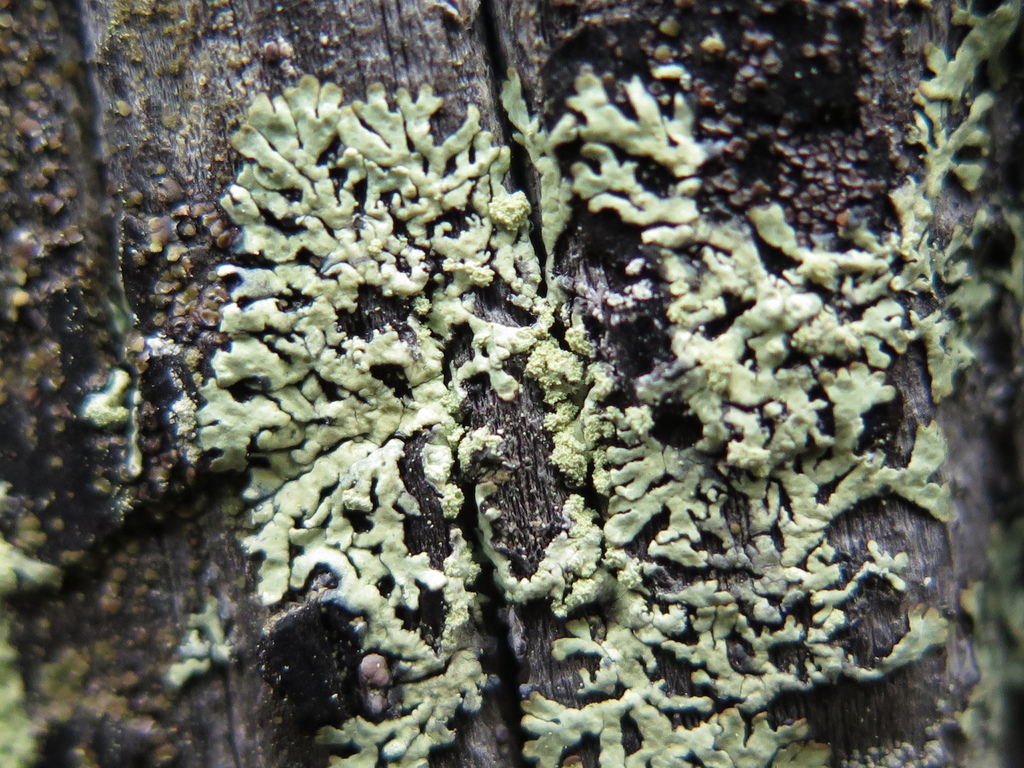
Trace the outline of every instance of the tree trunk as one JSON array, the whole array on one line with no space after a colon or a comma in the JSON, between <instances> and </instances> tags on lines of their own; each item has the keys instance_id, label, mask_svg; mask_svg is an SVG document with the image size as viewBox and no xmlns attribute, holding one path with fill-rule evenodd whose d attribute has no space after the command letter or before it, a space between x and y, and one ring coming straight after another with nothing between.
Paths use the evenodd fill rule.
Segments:
<instances>
[{"instance_id":1,"label":"tree trunk","mask_svg":"<svg viewBox=\"0 0 1024 768\"><path fill-rule=\"evenodd\" d=\"M0 0L0 420L4 611L0 646L6 766L598 766L1013 765L1014 689L1024 685L1021 556L1020 304L1024 297L1019 0L962 8L945 0L902 2L503 0L278 3L178 0Z\"/></svg>"}]
</instances>

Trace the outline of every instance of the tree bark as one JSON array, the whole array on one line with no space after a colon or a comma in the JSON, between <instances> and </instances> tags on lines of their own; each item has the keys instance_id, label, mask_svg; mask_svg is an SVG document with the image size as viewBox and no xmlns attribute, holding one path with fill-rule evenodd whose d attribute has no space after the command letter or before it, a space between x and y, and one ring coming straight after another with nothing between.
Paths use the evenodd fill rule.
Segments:
<instances>
[{"instance_id":1,"label":"tree bark","mask_svg":"<svg viewBox=\"0 0 1024 768\"><path fill-rule=\"evenodd\" d=\"M357 751L331 729L410 716L413 676L352 595L366 587L434 654L440 680L466 655L475 675L454 714L421 721L430 766L807 765L997 765L1014 751L1011 686L1024 684L1018 566L1021 561L1020 311L1024 263L1019 2L963 10L951 3L656 2L477 0L350 2L0 0L0 489L8 593L10 721L28 715L35 738L11 747L10 766L325 766ZM257 331L230 318L257 318L248 286L292 263L345 287L341 247L391 205L399 272L420 247L430 280L405 294L385 277L351 279L354 304L316 332L413 351L364 370L405 421L370 456L397 444L400 493L392 510L381 474L358 508L358 470L338 463L339 481L305 485L306 470L337 455L318 429L349 427L320 413L264 429L255 410L301 392L317 407L377 402L373 387L332 382L323 360L357 354L340 342L303 360L311 372L283 385L229 351L275 343L284 381L302 354L279 351L308 331L270 327L325 292L279 291ZM333 229L331 254L307 244L278 259L308 223L258 196L307 205L266 169L287 151L273 139L301 135L258 112L261 93L299 120L298 98L329 100L328 83L343 89L333 108L370 102L380 83L391 115L428 85L444 104L426 119L436 148L478 109L483 132L420 181L415 165L384 175L377 209L344 162L345 132L311 158L335 193L347 183L359 210ZM353 577L322 552L300 573L301 528L323 508L359 536L383 529L383 510L405 515L373 555L398 534L409 563L428 563L412 585ZM510 169L493 183L472 177L483 204L436 195L437 214L397 214L403 172L423 189L482 159L492 147L509 146ZM486 279L448 265L440 245L483 226ZM279 595L263 509L290 528ZM428 404L417 393L447 391L438 421L407 427ZM415 759L381 739L378 765L415 765ZM422 383L409 372L436 346L441 363ZM467 591L468 617L454 616L454 586ZM531 219L520 223L515 189L526 191ZM474 576L452 576L461 545ZM301 449L314 457L306 469L283 468ZM271 446L293 427L305 442ZM370 427L392 412L367 404Z\"/></svg>"}]
</instances>

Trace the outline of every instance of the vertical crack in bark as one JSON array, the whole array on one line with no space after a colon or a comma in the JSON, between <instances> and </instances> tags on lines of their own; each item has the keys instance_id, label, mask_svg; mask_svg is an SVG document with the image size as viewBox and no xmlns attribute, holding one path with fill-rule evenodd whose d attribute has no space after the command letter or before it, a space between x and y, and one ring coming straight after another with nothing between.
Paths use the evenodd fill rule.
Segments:
<instances>
[{"instance_id":1,"label":"vertical crack in bark","mask_svg":"<svg viewBox=\"0 0 1024 768\"><path fill-rule=\"evenodd\" d=\"M81 53L81 71L67 78L76 94L80 109L78 114L72 113L81 135L81 144L84 155L82 162L88 194L100 216L100 222L94 226L98 247L103 255L100 263L108 267L104 280L109 292L112 331L115 337L122 341L127 330L127 322L117 323L131 316L120 275L117 253L117 238L114 217L105 193L107 185L103 148L102 112L100 102L100 90L93 45L84 20L85 10L80 0L52 0L62 29L67 37L75 41ZM119 357L124 358L123 351L119 350Z\"/></svg>"},{"instance_id":2,"label":"vertical crack in bark","mask_svg":"<svg viewBox=\"0 0 1024 768\"><path fill-rule=\"evenodd\" d=\"M541 238L539 193L534 172L525 148L513 139L514 129L498 98L494 98L494 118L501 127L501 134L511 153L511 162L509 173L515 189L521 190L526 194L532 208L530 238L534 250L542 264L553 264ZM492 87L495 94L500 94L505 83L511 62L507 52L502 44L502 36L494 0L481 0L479 17L484 36L485 45L491 65ZM554 279L553 274L546 274L538 292L542 297L549 294L548 282Z\"/></svg>"},{"instance_id":3,"label":"vertical crack in bark","mask_svg":"<svg viewBox=\"0 0 1024 768\"><path fill-rule=\"evenodd\" d=\"M223 674L224 693L227 703L227 715L229 734L229 744L235 768L245 768L238 742L238 719L236 711L236 704L230 670Z\"/></svg>"},{"instance_id":4,"label":"vertical crack in bark","mask_svg":"<svg viewBox=\"0 0 1024 768\"><path fill-rule=\"evenodd\" d=\"M508 730L515 763L519 768L526 768L522 750L524 739L521 724L523 713L518 692L520 676L519 662L509 642L509 628L502 614L507 605L507 601L498 583L495 565L486 557L481 555L477 559L481 571L475 582L475 589L484 599L481 609L483 617L482 625L485 631L492 629L504 631L488 632L496 644L491 656L500 688L506 694L500 697L499 710L505 719L505 726ZM463 508L456 521L474 552L481 553L485 551L483 537L478 522L481 513L471 488L467 484Z\"/></svg>"},{"instance_id":5,"label":"vertical crack in bark","mask_svg":"<svg viewBox=\"0 0 1024 768\"><path fill-rule=\"evenodd\" d=\"M480 0L478 24L482 30L489 61L495 107L493 118L500 127L500 133L511 152L511 164L508 172L514 189L522 190L527 196L532 209L529 238L541 264L552 264L541 237L539 192L534 173L525 149L513 139L514 129L498 98L507 77L510 59L502 43L503 37L494 0ZM477 589L487 600L484 610L485 626L504 630L493 634L496 644L493 658L501 687L508 693L502 698L500 710L505 717L516 765L526 766L522 748L526 737L521 726L524 713L518 690L523 677L520 660L512 646L507 622L502 613L511 607L498 582L495 564L486 557L479 557L481 571L477 581ZM475 552L485 552L482 532L477 522L481 514L472 492L467 492L465 506L459 522ZM538 292L542 296L550 294L548 283L555 276L546 272ZM561 347L565 344L560 325L551 329Z\"/></svg>"}]
</instances>

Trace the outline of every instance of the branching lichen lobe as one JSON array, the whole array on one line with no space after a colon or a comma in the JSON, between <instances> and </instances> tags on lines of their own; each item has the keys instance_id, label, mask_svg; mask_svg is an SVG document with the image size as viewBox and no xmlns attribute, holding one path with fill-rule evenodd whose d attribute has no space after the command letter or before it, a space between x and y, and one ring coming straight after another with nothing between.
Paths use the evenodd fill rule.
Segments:
<instances>
[{"instance_id":1,"label":"branching lichen lobe","mask_svg":"<svg viewBox=\"0 0 1024 768\"><path fill-rule=\"evenodd\" d=\"M219 327L230 343L214 355L197 421L215 469L248 471L249 552L259 557L260 596L270 606L293 600L326 570L331 579L312 598L351 615L353 644L338 679L377 679L321 733L341 765L424 765L433 749L452 743L454 716L476 711L484 686L475 543L494 564L497 585L512 607L545 604L561 629L550 655L580 668L574 697L523 689L525 755L543 768L570 764L596 739L599 765L824 766L833 757L805 722L778 722L771 710L780 697L847 680L871 682L921 659L946 641L947 618L927 603L909 554L867 540L864 552L841 551L830 536L836 519L866 505L900 504L942 523L950 517L950 493L939 476L946 445L935 421L912 423L904 454L880 414L898 402L895 361L923 348L934 403L949 395L970 357L958 324L987 299L969 286L959 252L971 245L972 225L934 237L933 200L948 182L973 192L978 174L954 158L960 146L984 146L985 94L975 96L965 121L948 128L978 65L928 52L934 75L919 88L917 124L885 140L923 146L921 165L873 182L872 137L816 136L823 157L852 152L848 167L816 170L793 138L789 173L810 190L805 201L731 175L696 76L670 52L653 52L648 65L617 79L583 65L545 119L529 114L513 72L502 100L540 178L542 241L550 254L543 272L527 237L530 203L504 187L510 154L482 130L472 107L461 127L443 140L431 134L430 119L442 103L427 90L388 97L374 85L363 100L346 103L339 89L307 77L279 98L260 97L233 143L247 161L221 203L241 231L237 260L218 269L231 291ZM553 465L572 492L558 508L537 510L543 555L532 574L506 544L515 532L498 500L512 470L504 425L481 425L465 416L467 393L481 387L503 402L516 403L526 385L542 392ZM602 266L611 276L599 291L555 275L559 243L599 226L618 233ZM907 616L891 646L858 656L853 608L881 591L898 597ZM822 38L803 63L771 62L772 42L746 34L737 45L783 79L827 64L848 25L824 12L810 24ZM497 287L515 323L482 310L481 292ZM628 366L621 346L645 314L644 348ZM422 519L445 541L443 559L421 550ZM730 50L732 37L707 35L698 47L709 58ZM845 85L854 101L815 106L855 122L856 91ZM732 99L750 98L768 82L733 87ZM747 158L760 139L748 135L730 151ZM426 602L442 606L440 624L424 615ZM479 513L472 532L461 531L468 508ZM828 200L833 181L846 197Z\"/></svg>"},{"instance_id":2,"label":"branching lichen lobe","mask_svg":"<svg viewBox=\"0 0 1024 768\"><path fill-rule=\"evenodd\" d=\"M302 589L317 570L327 568L335 586L317 595L351 615L359 647L353 665L370 656L385 658L393 684L363 702L358 714L323 732L323 739L352 754L338 764L422 765L432 748L452 742L451 720L460 711L475 712L486 680L479 661L477 566L456 520L464 497L453 473L455 456L473 453L457 417L462 386L479 376L505 401L516 397L520 384L504 369L509 356L522 353L544 334L551 320L536 292L540 276L525 230L528 202L503 188L509 150L495 146L471 107L460 129L440 142L431 135L430 118L442 105L426 88L414 97L400 90L393 108L379 85L369 89L366 101L343 104L340 90L307 77L282 97L258 100L234 143L248 161L222 203L242 230L240 249L256 267L224 265L219 273L234 284L220 327L232 343L214 356L200 421L202 439L219 469L249 469L253 531L246 548L260 557L260 596L271 605ZM423 517L423 504L407 488L411 461L445 516L434 537L447 539L443 561L432 565L428 553L409 549L407 520ZM534 324L513 327L488 319L475 312L476 291L500 281L512 304ZM445 345L464 326L471 338L469 359L456 361ZM402 324L372 322L373 301L403 308ZM423 613L426 601L444 606L439 630Z\"/></svg>"},{"instance_id":3,"label":"branching lichen lobe","mask_svg":"<svg viewBox=\"0 0 1024 768\"><path fill-rule=\"evenodd\" d=\"M802 15L811 36L801 52L782 48L754 16L742 18L733 47L713 33L692 49L708 13L698 8L691 23L658 23L659 34L685 36L683 45L630 58L638 21L595 54L592 41L566 50L589 51L566 94L565 61L552 81L543 121L528 114L514 75L504 102L540 176L541 210L563 212L545 217L544 243L573 240L610 275L603 284L568 259L576 284L562 313L593 328L582 387L545 375L555 443L573 446L561 456L593 456L592 485L606 499L595 512L603 537L596 573L608 583L595 614L570 620L556 655L600 662L596 673L582 672L578 697L557 702L535 693L526 703L527 752L545 766L587 753L586 740L598 736L600 763L735 764L739 755L679 721L697 714L713 734L726 726L722 707L733 704L749 730L780 696L841 680L876 680L945 643L947 619L926 603L932 583L915 570L921 553L886 552L872 540L863 553L838 550L831 529L840 516L899 505L947 521L950 498L937 473L946 455L943 437L929 415L971 360L964 329L991 291L971 279L965 259L987 213L952 229L933 226L933 207L949 185L974 193L981 165L945 162L963 142L988 146L983 116L993 97L971 86L980 66L1005 43L1002 35L979 31L950 59L929 48L927 76L916 94L916 124L899 124L884 137L856 110L868 73L823 87L855 52L882 44L869 36L848 47L827 29L836 15L870 11L792 3L771 7ZM902 597L907 622L889 650L876 647L866 659L854 656L857 617L881 587ZM924 351L927 369L923 418L902 401L896 363ZM615 330L654 313L642 344L663 347L638 376ZM741 183L758 142L773 149L781 177L766 184ZM766 721L754 764L769 765L807 732L773 732ZM763 136L742 116L771 111L770 99L795 78L804 82ZM852 123L876 144L845 149L826 136L833 119ZM727 94L718 92L705 59L720 56L737 77ZM802 119L799 109L850 93L852 115L817 105ZM995 18L963 12L956 20L981 30ZM993 13L1010 29L1018 11L1010 2ZM509 595L533 598L532 581L509 584ZM700 426L669 436L664 423L684 424L695 416ZM738 7L734 4L717 9L723 31ZM920 165L906 162L912 143L924 147ZM802 175L795 200L785 163ZM828 756L812 750L799 759L813 763ZM879 419L892 405L900 405L887 425ZM577 201L577 216L565 215L566 201ZM581 468L567 462L562 468L578 479ZM540 567L562 570L554 557Z\"/></svg>"}]
</instances>

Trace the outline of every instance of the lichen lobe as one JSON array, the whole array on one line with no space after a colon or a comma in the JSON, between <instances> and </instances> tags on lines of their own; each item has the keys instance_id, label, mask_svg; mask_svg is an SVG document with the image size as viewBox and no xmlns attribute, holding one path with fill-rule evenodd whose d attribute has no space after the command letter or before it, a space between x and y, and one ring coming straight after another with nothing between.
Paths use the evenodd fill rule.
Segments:
<instances>
[{"instance_id":1,"label":"lichen lobe","mask_svg":"<svg viewBox=\"0 0 1024 768\"><path fill-rule=\"evenodd\" d=\"M504 599L514 606L546 602L564 631L549 651L556 660L580 664L577 695L568 702L523 689L525 756L544 768L569 764L595 736L600 765L824 766L832 757L804 722L776 723L768 713L779 697L847 679L870 682L918 660L946 641L947 621L935 608L912 603L910 556L868 541L864 553L838 552L829 534L836 519L861 505L893 498L944 523L951 499L939 475L946 445L935 422L917 425L906 457L893 456L891 435L872 420L896 399L892 366L915 345L926 349L933 400L947 396L971 356L946 313L972 310L961 289L969 273L952 258L973 236L968 226L945 245L929 237L935 186L965 177L946 162L953 139L936 124L946 92L920 88L924 178L907 177L885 196L892 227L844 221L839 237L808 239L797 232L785 203L767 198L738 206L728 217L707 215L697 195L716 146L698 127L686 68L665 61L613 86L592 68L580 69L554 121L531 116L513 72L502 101L541 179L540 219L549 262L542 271L526 236L531 206L504 185L510 154L482 130L475 110L443 141L432 135L430 119L443 105L429 90L396 94L393 105L376 85L363 101L345 102L340 89L305 78L281 97L259 97L234 143L246 162L222 203L242 232L238 258L218 271L233 287L219 327L231 342L214 356L199 418L201 439L217 470L247 470L251 530L245 549L259 558L260 596L268 605L293 600L326 570L331 579L316 595L352 617L358 665L387 670L388 688L375 687L360 712L321 732L342 765L422 765L432 749L452 743L454 715L478 710L484 685L473 540L491 561ZM479 472L480 455L501 456L503 436L498 429L470 429L460 408L470 378L511 403L523 389L518 370L543 392L552 463L572 490L560 509L539 512L562 522L533 574L521 574L501 546L500 470ZM599 296L574 295L570 281L553 281L554 252L575 212L579 220L605 218L635 236L612 288ZM908 602L902 636L871 659L850 651L851 616L871 584ZM595 328L643 312L654 312L667 349L639 376L624 375ZM443 516L444 562L409 547L406 522L425 514L402 471L415 460ZM480 292L495 287L528 323L497 322L477 304ZM440 594L446 619L430 632L414 617ZM661 427L666 413L692 426L686 439ZM458 526L475 506L478 529L467 535ZM471 338L469 355L452 355L455 336ZM948 80L944 62L932 53L937 86Z\"/></svg>"},{"instance_id":2,"label":"lichen lobe","mask_svg":"<svg viewBox=\"0 0 1024 768\"><path fill-rule=\"evenodd\" d=\"M460 387L472 377L482 377L500 399L516 398L520 385L504 368L509 357L525 351L548 324L537 296L540 273L524 230L529 207L523 196L504 189L509 150L495 145L472 106L458 130L439 141L432 135L430 119L443 105L426 87L415 96L399 90L392 107L381 86L370 87L365 101L343 103L341 90L307 76L281 97L259 97L233 143L247 161L221 203L241 230L240 263L224 264L218 274L233 285L219 328L231 342L215 354L199 417L201 439L216 469L248 470L252 528L244 547L259 558L259 595L268 605L292 599L326 569L332 586L318 591L317 601L332 603L351 617L359 657L384 659L389 669L389 690L373 693L354 716L321 731L321 739L341 749L336 765L424 765L430 750L453 741L452 717L477 711L484 683L474 581L479 568L454 517L461 512L463 494L455 482L455 456L464 432L457 420ZM407 523L424 515L423 502L410 493L402 469L411 460L430 487L440 519L440 558L408 548ZM506 295L535 325L509 326L478 315L475 293L500 282ZM455 360L445 344L464 326L471 336L469 359ZM430 626L423 605L442 604L440 626Z\"/></svg>"},{"instance_id":3,"label":"lichen lobe","mask_svg":"<svg viewBox=\"0 0 1024 768\"><path fill-rule=\"evenodd\" d=\"M582 519L601 530L592 556L569 561L554 549L538 571L552 574L552 608L563 617L568 594L589 592L595 611L575 610L553 652L584 667L576 700L556 701L535 691L525 702L526 754L546 767L586 753L589 736L600 736L600 764L771 764L790 748L811 765L831 759L806 741L808 730L774 729L761 716L782 696L849 679L870 682L918 660L947 641L948 618L910 595L924 594L909 552L889 552L872 540L864 552L838 552L831 532L839 516L868 507L885 510L890 499L944 523L950 516L950 492L939 475L947 451L939 426L926 418L912 433L906 456L893 451L895 424L879 427L879 414L898 399L893 365L914 348L926 350L932 402L948 397L971 357L961 324L980 304L963 257L984 219L942 238L932 228L934 198L948 184L975 189L971 168L946 162L961 140L986 144L980 116L992 101L982 93L958 130L942 127L958 101L933 86L952 77L951 66L970 79L984 57L930 55L935 78L920 87L918 119L928 132L907 129L907 139L925 147L920 178L906 175L883 196L892 221L870 228L858 217L839 218L833 236L808 237L795 229L793 206L763 190L760 199L710 214L699 194L717 145L697 118L700 95L686 63L663 56L646 76L606 77L598 64L582 66L566 96L542 120L530 115L514 72L502 99L541 180L541 211L562 211L573 200L578 215L544 218L546 244L565 236L607 258L610 287L598 292L585 283L563 311L599 329L579 351L575 367L538 345L533 369L545 390L559 466L578 483L591 483L602 503ZM861 659L850 650L856 615L881 587L903 598L907 622L893 646ZM615 353L614 324L664 307L664 347L647 372L631 379ZM738 727L751 736L751 753L715 741L711 734ZM514 601L536 598L538 577L505 584ZM666 414L697 421L692 439L663 429ZM601 235L614 233L615 253L602 251ZM703 721L696 729L678 725L683 715ZM571 456L593 456L592 467L581 467Z\"/></svg>"}]
</instances>

